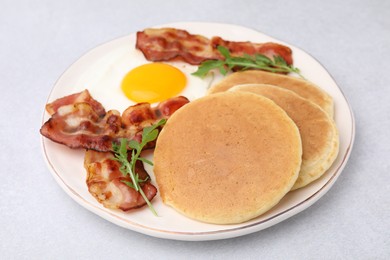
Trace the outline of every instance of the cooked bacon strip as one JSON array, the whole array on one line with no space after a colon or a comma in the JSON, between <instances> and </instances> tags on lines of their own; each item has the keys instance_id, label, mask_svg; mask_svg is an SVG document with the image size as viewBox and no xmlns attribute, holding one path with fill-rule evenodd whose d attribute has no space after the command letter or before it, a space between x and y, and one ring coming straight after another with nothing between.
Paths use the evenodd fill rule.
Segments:
<instances>
[{"instance_id":1,"label":"cooked bacon strip","mask_svg":"<svg viewBox=\"0 0 390 260\"><path fill-rule=\"evenodd\" d=\"M119 142L120 138L134 139L140 141L143 128L157 123L160 119L169 117L179 108L189 102L187 98L181 96L173 98L161 103L156 107L152 108L149 103L139 103L126 109L121 116L119 112L115 110L111 110L105 113L103 107L95 100L90 96L79 100L78 97L86 95L84 91L57 100L46 106L50 108L49 113L54 112L49 120L42 126L40 131L42 135L58 143L63 144L71 148L83 148L106 152L112 150L112 142ZM150 143L148 148L154 147L154 143Z\"/></svg>"},{"instance_id":2,"label":"cooked bacon strip","mask_svg":"<svg viewBox=\"0 0 390 260\"><path fill-rule=\"evenodd\" d=\"M222 57L214 50L210 43L210 40L200 35L192 35L187 32L188 31L171 28L162 28L160 29L146 29L141 32L137 32L136 48L141 50L145 56L147 60L154 61L169 61L178 58L182 58L184 61L194 65L199 64L203 61L209 59L218 59Z\"/></svg>"},{"instance_id":3,"label":"cooked bacon strip","mask_svg":"<svg viewBox=\"0 0 390 260\"><path fill-rule=\"evenodd\" d=\"M85 155L84 166L87 172L87 178L86 182L90 193L101 203L107 208L118 209L125 211L132 209L141 207L146 204L140 193L126 185L123 181L131 182L131 178L127 175L125 178L119 169L121 165L114 159L114 155L110 152L99 152L88 150ZM147 181L140 183L142 189L149 201L151 201L155 196L157 192L156 187L151 184L149 175L145 170L141 161L137 161L136 166L136 171L139 175L139 178Z\"/></svg>"},{"instance_id":4,"label":"cooked bacon strip","mask_svg":"<svg viewBox=\"0 0 390 260\"><path fill-rule=\"evenodd\" d=\"M211 41L213 48L217 48L218 46L222 46L228 48L232 56L242 56L245 54L253 55L256 54L261 54L271 58L275 56L281 56L286 62L289 66L293 63L292 56L292 51L289 47L271 42L263 43L239 42L226 41L219 37L213 37Z\"/></svg>"},{"instance_id":5,"label":"cooked bacon strip","mask_svg":"<svg viewBox=\"0 0 390 260\"><path fill-rule=\"evenodd\" d=\"M275 55L280 56L290 65L293 63L292 56L292 52L290 48L286 46L271 42L263 43L240 42L226 41L219 37L213 37L211 40L200 35L193 35L184 30L172 28L162 28L158 29L146 29L141 32L137 32L136 48L142 51L146 59L150 61L170 61L180 59L192 65L198 65L206 60L224 59L217 49L217 45L221 45L228 48L232 56L241 56L245 53L250 55L258 53L271 58Z\"/></svg>"},{"instance_id":6,"label":"cooked bacon strip","mask_svg":"<svg viewBox=\"0 0 390 260\"><path fill-rule=\"evenodd\" d=\"M96 113L100 116L104 116L106 112L105 111L104 107L97 101L93 99L88 90L84 90L84 91L63 97L58 99L53 102L46 105L46 109L49 114L52 115L57 112L58 109L63 106L78 103L86 103L90 105Z\"/></svg>"}]
</instances>

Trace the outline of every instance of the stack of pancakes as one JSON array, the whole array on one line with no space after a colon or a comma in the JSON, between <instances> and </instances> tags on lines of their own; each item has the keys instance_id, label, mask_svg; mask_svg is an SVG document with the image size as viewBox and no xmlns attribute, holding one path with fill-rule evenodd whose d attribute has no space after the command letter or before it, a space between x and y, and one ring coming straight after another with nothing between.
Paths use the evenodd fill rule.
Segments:
<instances>
[{"instance_id":1,"label":"stack of pancakes","mask_svg":"<svg viewBox=\"0 0 390 260\"><path fill-rule=\"evenodd\" d=\"M333 118L333 101L329 95L310 82L292 77L259 71L246 71L232 74L210 89L208 95L193 101L180 109L170 118L158 138L154 154L154 172L161 196L164 202L183 214L194 219L210 223L221 224L241 223L256 217L267 211L279 202L289 191L303 187L322 176L334 161L338 153L339 140L338 133Z\"/></svg>"}]
</instances>

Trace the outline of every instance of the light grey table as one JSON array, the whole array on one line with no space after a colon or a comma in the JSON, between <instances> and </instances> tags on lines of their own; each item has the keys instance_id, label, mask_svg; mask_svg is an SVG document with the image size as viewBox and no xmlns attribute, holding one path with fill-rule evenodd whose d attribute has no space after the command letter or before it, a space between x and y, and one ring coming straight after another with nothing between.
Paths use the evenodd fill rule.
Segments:
<instances>
[{"instance_id":1,"label":"light grey table","mask_svg":"<svg viewBox=\"0 0 390 260\"><path fill-rule=\"evenodd\" d=\"M0 105L1 116L0 129L1 158L0 205L0 259L155 259L212 258L235 259L390 259L390 254L390 83L390 2L385 0L339 1L214 1L210 0L186 1L167 0L163 1L88 1L84 0L54 1L27 1L0 0L0 80L1 84ZM158 239L124 229L104 220L77 204L58 186L46 167L41 153L39 129L46 99L55 81L68 66L88 50L102 43L150 26L177 21L199 21L231 23L250 27L302 48L319 60L333 76L351 103L356 119L356 140L350 160L337 182L327 194L307 210L277 225L257 233L238 238L207 242L186 242Z\"/></svg>"}]
</instances>

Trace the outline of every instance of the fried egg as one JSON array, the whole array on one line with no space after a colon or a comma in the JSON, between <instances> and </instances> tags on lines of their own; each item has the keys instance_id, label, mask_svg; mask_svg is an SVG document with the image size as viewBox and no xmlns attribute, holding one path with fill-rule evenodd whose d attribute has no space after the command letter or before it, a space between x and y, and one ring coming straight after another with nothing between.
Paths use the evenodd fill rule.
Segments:
<instances>
[{"instance_id":1,"label":"fried egg","mask_svg":"<svg viewBox=\"0 0 390 260\"><path fill-rule=\"evenodd\" d=\"M115 109L121 112L130 106L140 102L150 102L153 106L162 101L174 96L186 96L190 101L205 95L208 87L215 82L217 77L209 76L203 79L190 75L199 67L178 61L174 62L154 63L147 61L141 52L135 49L133 45L123 39L119 39L115 47L111 46L107 46L106 50L98 55L94 53L86 54L97 58L87 69L83 68L84 72L77 81L74 92L88 89L95 98L100 101L105 108L111 109Z\"/></svg>"},{"instance_id":2,"label":"fried egg","mask_svg":"<svg viewBox=\"0 0 390 260\"><path fill-rule=\"evenodd\" d=\"M148 103L160 102L177 95L182 92L187 82L185 74L175 67L168 64L157 62L159 63L150 63L139 66L131 70L124 78L121 84L121 87L125 95L131 100L137 102L150 102Z\"/></svg>"}]
</instances>

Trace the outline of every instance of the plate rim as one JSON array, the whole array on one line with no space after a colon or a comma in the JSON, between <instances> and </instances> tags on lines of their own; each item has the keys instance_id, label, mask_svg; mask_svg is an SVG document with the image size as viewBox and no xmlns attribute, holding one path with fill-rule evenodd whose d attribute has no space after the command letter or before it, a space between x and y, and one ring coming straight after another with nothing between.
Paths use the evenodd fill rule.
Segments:
<instances>
[{"instance_id":1,"label":"plate rim","mask_svg":"<svg viewBox=\"0 0 390 260\"><path fill-rule=\"evenodd\" d=\"M347 106L351 122L350 137L346 150L339 164L325 184L304 200L278 213L260 221L241 225L237 227L217 229L212 231L189 232L187 231L172 231L155 228L143 225L117 215L110 209L98 207L85 199L64 181L53 165L49 160L45 144L48 140L41 135L41 148L45 162L55 180L64 191L80 205L108 221L127 229L155 237L177 240L194 241L199 241L223 239L235 237L260 231L293 216L311 206L323 196L333 185L346 165L352 150L356 132L355 119L352 108L342 89L339 86L334 78L325 66L309 53L294 45L285 43L287 45L300 50L309 56L319 64L326 72L335 84ZM183 26L188 25L208 25L233 26L238 28L249 29L255 32L272 38L279 42L286 43L267 34L249 27L233 24L225 23L203 22L176 22L152 26L150 27L176 26L179 25ZM55 88L58 83L71 67L89 53L98 48L104 45L128 36L136 32L132 32L124 36L117 37L97 45L81 55L64 70L54 83L50 91L45 104L49 102ZM42 118L42 125L45 121L46 112L44 108ZM109 220L108 216L114 218Z\"/></svg>"}]
</instances>

